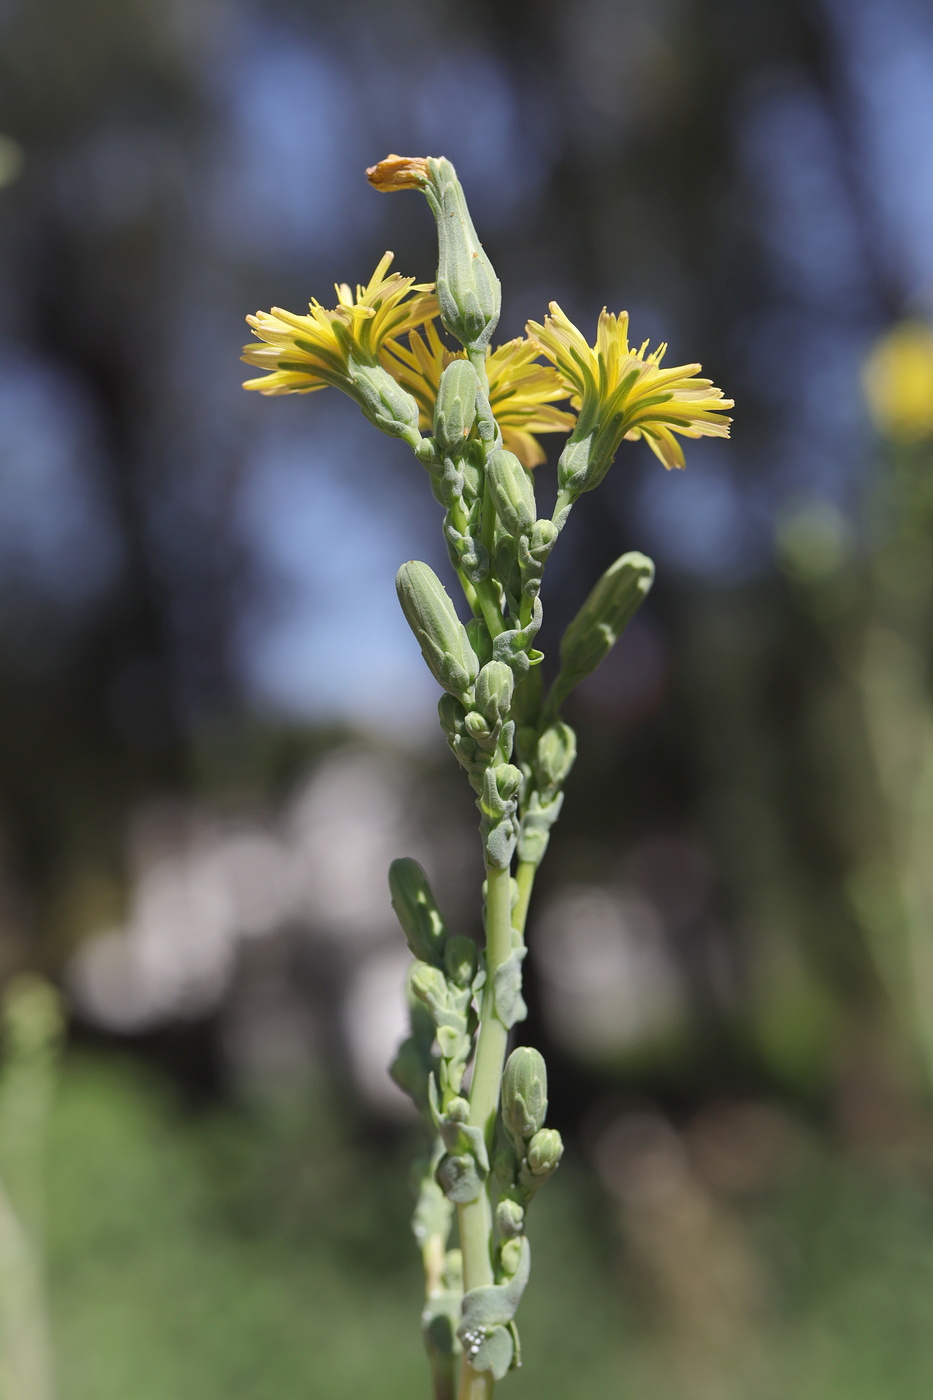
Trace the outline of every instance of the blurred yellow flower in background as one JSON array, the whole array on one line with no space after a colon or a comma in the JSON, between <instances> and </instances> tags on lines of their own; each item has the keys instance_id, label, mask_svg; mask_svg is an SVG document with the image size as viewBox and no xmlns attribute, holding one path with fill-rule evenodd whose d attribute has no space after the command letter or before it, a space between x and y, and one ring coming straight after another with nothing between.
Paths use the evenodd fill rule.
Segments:
<instances>
[{"instance_id":1,"label":"blurred yellow flower in background","mask_svg":"<svg viewBox=\"0 0 933 1400\"><path fill-rule=\"evenodd\" d=\"M310 302L309 314L302 315L275 308L270 312L260 312L246 318L261 343L244 346L242 361L267 372L264 376L246 381L242 387L268 395L313 392L331 385L354 394L348 368L351 357L358 364L375 366L383 343L429 321L439 311L432 284L415 284L413 278L388 273L394 254L386 251L366 287L357 286L355 296L347 284L337 284L338 306L328 311L316 299Z\"/></svg>"},{"instance_id":2,"label":"blurred yellow flower in background","mask_svg":"<svg viewBox=\"0 0 933 1400\"><path fill-rule=\"evenodd\" d=\"M905 443L917 442L933 435L933 329L924 322L912 320L903 322L878 340L867 359L863 373L863 385L870 413L878 431L893 440Z\"/></svg>"},{"instance_id":3,"label":"blurred yellow flower in background","mask_svg":"<svg viewBox=\"0 0 933 1400\"><path fill-rule=\"evenodd\" d=\"M540 350L535 342L518 338L485 353L491 408L501 428L505 448L514 453L525 466L531 468L545 461L545 454L535 435L553 432L569 432L575 425L575 415L553 406L555 400L567 399L569 392L556 369L538 362ZM381 357L383 365L418 402L422 429L431 430L436 398L442 372L452 360L465 357L465 351L452 352L444 345L433 322L428 322L421 333L414 331L408 336L408 345L392 340L385 343Z\"/></svg>"},{"instance_id":4,"label":"blurred yellow flower in background","mask_svg":"<svg viewBox=\"0 0 933 1400\"><path fill-rule=\"evenodd\" d=\"M634 440L642 436L667 468L685 466L682 447L673 434L694 438L705 436L729 437L730 419L720 415L734 404L710 380L695 378L702 366L695 363L662 370L659 365L667 348L665 343L647 355L648 340L636 351L628 345L628 315L624 312L617 316L604 309L599 318L596 344L593 348L554 301L543 324L530 321L525 330L556 367L580 413L580 431L595 431L600 441L600 454L611 458L623 438Z\"/></svg>"}]
</instances>

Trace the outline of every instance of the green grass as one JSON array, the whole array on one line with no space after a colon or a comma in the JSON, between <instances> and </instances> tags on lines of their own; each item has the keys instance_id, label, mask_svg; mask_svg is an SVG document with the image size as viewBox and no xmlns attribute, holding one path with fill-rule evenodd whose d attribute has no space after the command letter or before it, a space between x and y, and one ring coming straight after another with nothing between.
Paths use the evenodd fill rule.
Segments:
<instances>
[{"instance_id":1,"label":"green grass","mask_svg":"<svg viewBox=\"0 0 933 1400\"><path fill-rule=\"evenodd\" d=\"M403 1141L361 1142L311 1095L306 1103L185 1113L160 1081L129 1061L79 1055L67 1060L55 1112L49 1158L49 1266L61 1400L426 1400L426 1375L417 1328L420 1280L408 1233ZM688 1400L712 1395L725 1400L928 1400L933 1391L933 1204L924 1189L816 1151L766 1198L742 1209L726 1206L767 1285L759 1335L751 1340L755 1363L701 1374L682 1361L683 1336L625 1256L614 1206L573 1156L536 1204L532 1220L533 1274L520 1317L526 1366L502 1385L503 1400Z\"/></svg>"}]
</instances>

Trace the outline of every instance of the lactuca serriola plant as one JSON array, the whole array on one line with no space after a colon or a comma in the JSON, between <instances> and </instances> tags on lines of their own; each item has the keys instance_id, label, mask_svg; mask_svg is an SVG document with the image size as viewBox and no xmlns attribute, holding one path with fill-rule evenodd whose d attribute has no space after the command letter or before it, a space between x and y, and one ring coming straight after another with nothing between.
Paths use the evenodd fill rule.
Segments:
<instances>
[{"instance_id":1,"label":"lactuca serriola plant","mask_svg":"<svg viewBox=\"0 0 933 1400\"><path fill-rule=\"evenodd\" d=\"M489 1400L497 1381L522 1362L515 1315L531 1269L526 1219L531 1201L561 1161L560 1133L546 1126L547 1086L544 1058L531 1046L508 1051L510 1035L527 1014L522 992L525 923L536 871L546 851L576 752L576 735L560 714L568 694L600 664L649 592L655 568L643 553L624 553L599 580L561 640L559 673L545 689L536 641L542 622L541 586L546 563L578 497L600 485L623 442L644 438L666 468L685 466L681 438L729 435L728 400L692 364L663 369L665 346L629 345L627 315L602 311L593 345L553 301L542 322L528 322L525 337L492 346L501 306L501 285L474 229L462 188L448 159L390 156L366 172L376 191L421 191L436 221L440 255L433 285L391 272L393 255L386 252L366 286L339 284L333 310L313 300L306 315L276 309L247 318L260 342L246 347L243 359L264 373L243 386L270 396L338 387L353 398L373 425L410 445L441 508L451 570L465 601L466 622L440 579L425 562L403 562L396 581L400 605L442 694L438 706L441 729L476 794L485 871L483 902L485 947L449 931L422 868L408 857L394 861L389 873L390 897L414 960L408 978L410 1030L390 1070L422 1115L427 1133L412 1228L424 1262L425 1296L422 1325L436 1400ZM557 432L568 434L558 465L558 495L552 515L539 517L532 471L546 459L539 438ZM456 1217L458 1247L450 1247Z\"/></svg>"}]
</instances>

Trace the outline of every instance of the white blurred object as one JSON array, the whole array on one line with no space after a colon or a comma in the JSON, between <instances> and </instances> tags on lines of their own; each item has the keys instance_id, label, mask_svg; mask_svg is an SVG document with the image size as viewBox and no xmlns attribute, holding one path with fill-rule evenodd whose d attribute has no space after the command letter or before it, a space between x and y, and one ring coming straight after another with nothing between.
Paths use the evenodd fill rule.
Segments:
<instances>
[{"instance_id":1,"label":"white blurred object","mask_svg":"<svg viewBox=\"0 0 933 1400\"><path fill-rule=\"evenodd\" d=\"M242 940L265 937L293 922L321 938L361 949L394 937L396 931L386 884L387 865L400 850L424 856L406 819L408 781L402 764L364 750L347 749L328 755L301 790L281 823L263 814L231 822L185 807L151 809L141 815L131 846L136 873L128 920L123 928L103 930L78 949L69 969L69 988L80 1012L101 1026L119 1032L142 1031L174 1019L206 1015L219 1005L230 985Z\"/></svg>"},{"instance_id":2,"label":"white blurred object","mask_svg":"<svg viewBox=\"0 0 933 1400\"><path fill-rule=\"evenodd\" d=\"M368 955L358 968L344 1005L344 1029L357 1082L371 1104L394 1117L407 1118L413 1115L412 1103L389 1076L388 1067L409 1031L405 989L411 957L405 946Z\"/></svg>"},{"instance_id":3,"label":"white blurred object","mask_svg":"<svg viewBox=\"0 0 933 1400\"><path fill-rule=\"evenodd\" d=\"M530 941L543 984L544 1011L552 1031L569 1048L588 1059L604 1059L662 1037L678 1027L684 1010L683 992L677 969L665 945L663 924L656 908L643 897L598 886L576 886L559 891L536 924Z\"/></svg>"}]
</instances>

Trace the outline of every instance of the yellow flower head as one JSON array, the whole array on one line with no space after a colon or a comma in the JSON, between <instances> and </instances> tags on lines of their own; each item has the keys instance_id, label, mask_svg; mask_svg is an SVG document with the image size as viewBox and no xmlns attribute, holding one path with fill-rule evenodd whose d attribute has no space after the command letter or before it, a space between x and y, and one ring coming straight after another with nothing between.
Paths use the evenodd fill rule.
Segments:
<instances>
[{"instance_id":1,"label":"yellow flower head","mask_svg":"<svg viewBox=\"0 0 933 1400\"><path fill-rule=\"evenodd\" d=\"M920 441L933 435L933 329L923 322L907 321L896 327L876 343L865 366L863 379L868 405L877 429L891 439L906 443Z\"/></svg>"},{"instance_id":2,"label":"yellow flower head","mask_svg":"<svg viewBox=\"0 0 933 1400\"><path fill-rule=\"evenodd\" d=\"M345 283L336 285L338 306L332 311L312 299L307 316L276 308L246 318L262 344L244 346L243 361L269 373L245 382L242 387L269 395L312 392L331 385L353 394L355 390L348 371L351 359L358 365L375 366L384 342L431 320L439 310L432 284L414 284L414 279L387 272L394 255L389 251L381 259L369 283L353 292Z\"/></svg>"},{"instance_id":3,"label":"yellow flower head","mask_svg":"<svg viewBox=\"0 0 933 1400\"><path fill-rule=\"evenodd\" d=\"M568 398L568 391L556 370L538 362L539 348L534 342L518 338L486 352L486 366L489 383L490 405L502 431L504 446L516 455L525 467L534 467L546 459L535 434L572 430L575 416L553 406L554 401ZM465 351L452 352L442 344L434 322L428 322L421 335L415 330L408 336L408 347L395 340L386 343L381 358L384 366L418 402L422 430L430 430L442 372L452 360L465 357Z\"/></svg>"},{"instance_id":4,"label":"yellow flower head","mask_svg":"<svg viewBox=\"0 0 933 1400\"><path fill-rule=\"evenodd\" d=\"M553 301L543 325L530 321L525 330L556 368L581 415L576 433L596 432L601 456L613 456L623 438L635 440L643 436L667 469L685 466L682 447L673 434L694 438L705 436L729 437L729 419L720 415L734 404L708 380L695 378L702 366L694 364L661 370L660 364L667 347L664 343L648 355L646 340L637 351L628 345L628 313L610 314L604 309L599 318L596 344L593 348Z\"/></svg>"}]
</instances>

